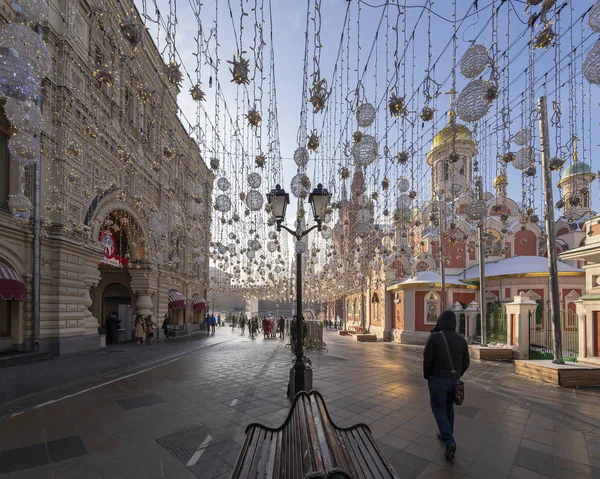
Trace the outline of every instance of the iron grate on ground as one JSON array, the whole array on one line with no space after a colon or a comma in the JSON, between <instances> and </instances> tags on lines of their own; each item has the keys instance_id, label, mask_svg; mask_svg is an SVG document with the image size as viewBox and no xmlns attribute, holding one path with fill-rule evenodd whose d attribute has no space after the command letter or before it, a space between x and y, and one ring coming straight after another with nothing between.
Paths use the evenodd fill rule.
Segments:
<instances>
[{"instance_id":1,"label":"iron grate on ground","mask_svg":"<svg viewBox=\"0 0 600 479\"><path fill-rule=\"evenodd\" d=\"M225 441L225 439L202 425L197 427L189 429L156 439L158 443L162 445L170 454L177 458L194 453L210 434L212 440L203 446L208 447Z\"/></svg>"}]
</instances>

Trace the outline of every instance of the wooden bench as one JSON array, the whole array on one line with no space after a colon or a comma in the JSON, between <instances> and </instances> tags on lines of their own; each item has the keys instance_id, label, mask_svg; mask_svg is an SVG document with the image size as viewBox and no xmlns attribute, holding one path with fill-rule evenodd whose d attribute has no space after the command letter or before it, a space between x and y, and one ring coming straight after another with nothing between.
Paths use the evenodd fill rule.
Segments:
<instances>
[{"instance_id":1,"label":"wooden bench","mask_svg":"<svg viewBox=\"0 0 600 479\"><path fill-rule=\"evenodd\" d=\"M367 425L361 423L348 428L339 428L332 422L321 394L316 391L298 393L293 401L289 415L280 427L272 428L256 423L250 424L246 429L246 437L231 478L251 478L314 479L318 478L343 479L399 478L375 442Z\"/></svg>"}]
</instances>

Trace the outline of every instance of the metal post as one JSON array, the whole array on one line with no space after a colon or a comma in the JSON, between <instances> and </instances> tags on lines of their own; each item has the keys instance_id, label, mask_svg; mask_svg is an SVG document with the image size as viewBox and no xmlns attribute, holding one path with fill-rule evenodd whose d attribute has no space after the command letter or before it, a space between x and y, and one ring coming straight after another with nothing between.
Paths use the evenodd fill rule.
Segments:
<instances>
[{"instance_id":1,"label":"metal post","mask_svg":"<svg viewBox=\"0 0 600 479\"><path fill-rule=\"evenodd\" d=\"M564 364L562 349L562 336L560 316L558 275L557 255L556 251L554 231L554 208L551 172L549 166L550 156L550 143L548 122L547 97L541 96L538 101L539 124L540 130L541 157L543 180L544 202L546 225L546 230L548 257L549 277L550 285L549 292L552 314L552 318L554 338L554 358L553 362L556 364Z\"/></svg>"},{"instance_id":2,"label":"metal post","mask_svg":"<svg viewBox=\"0 0 600 479\"><path fill-rule=\"evenodd\" d=\"M33 347L36 352L40 347L40 291L41 287L40 272L41 252L40 229L41 191L41 151L38 158L34 165L34 198L33 205L34 212L33 221L33 282L32 286L33 306L32 318L33 326ZM37 108L41 110L43 97L40 84L40 92L37 98L36 103ZM36 33L40 35L43 33L41 25L37 25L36 29ZM40 147L41 145L41 132L40 134Z\"/></svg>"},{"instance_id":3,"label":"metal post","mask_svg":"<svg viewBox=\"0 0 600 479\"><path fill-rule=\"evenodd\" d=\"M446 289L445 260L444 246L443 239L444 241L445 223L445 211L440 211L440 232L439 236L440 242L440 260L441 282L442 295L441 302L441 310L445 312L447 308Z\"/></svg>"},{"instance_id":4,"label":"metal post","mask_svg":"<svg viewBox=\"0 0 600 479\"><path fill-rule=\"evenodd\" d=\"M484 239L484 220L482 219L479 223L478 228L479 250L479 262L480 302L480 318L481 340L481 345L485 347L487 344L486 317L485 286L485 262ZM480 175L477 180L478 192L478 200L483 202L483 179Z\"/></svg>"},{"instance_id":5,"label":"metal post","mask_svg":"<svg viewBox=\"0 0 600 479\"><path fill-rule=\"evenodd\" d=\"M297 329L296 346L296 362L294 368L302 370L304 369L303 352L303 340L302 329L303 325L302 302L302 254L297 252L296 257L296 274L296 308L297 320L296 325ZM299 367L299 363L301 363L301 367Z\"/></svg>"}]
</instances>

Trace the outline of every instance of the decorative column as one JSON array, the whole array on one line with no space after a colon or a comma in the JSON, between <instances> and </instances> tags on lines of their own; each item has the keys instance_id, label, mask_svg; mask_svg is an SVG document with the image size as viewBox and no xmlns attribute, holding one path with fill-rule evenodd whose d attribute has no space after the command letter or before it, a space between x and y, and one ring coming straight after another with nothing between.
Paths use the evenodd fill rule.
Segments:
<instances>
[{"instance_id":1,"label":"decorative column","mask_svg":"<svg viewBox=\"0 0 600 479\"><path fill-rule=\"evenodd\" d=\"M514 296L514 302L506 303L507 323L507 337L508 341L513 347L515 351L515 359L529 359L529 339L530 315L535 314L538 304L528 296L521 294Z\"/></svg>"},{"instance_id":2,"label":"decorative column","mask_svg":"<svg viewBox=\"0 0 600 479\"><path fill-rule=\"evenodd\" d=\"M82 295L82 303L84 307L82 322L85 329L85 334L98 334L99 321L98 320L89 309L92 305L93 301L90 295L90 291L92 288L97 286L101 278L100 272L98 266L98 257L85 257L85 262L83 266L82 279L86 288Z\"/></svg>"},{"instance_id":3,"label":"decorative column","mask_svg":"<svg viewBox=\"0 0 600 479\"><path fill-rule=\"evenodd\" d=\"M474 299L467 307L465 310L466 318L465 337L466 335L467 340L471 340L474 336L476 332L476 328L478 319L477 317L480 311L479 305Z\"/></svg>"},{"instance_id":4,"label":"decorative column","mask_svg":"<svg viewBox=\"0 0 600 479\"><path fill-rule=\"evenodd\" d=\"M461 304L457 301L452 306L452 312L454 312L456 319L456 329L455 327L456 332L460 334L460 317L461 315L464 311ZM466 335L466 325L465 323L465 337ZM465 320L466 322L466 318L465 316Z\"/></svg>"},{"instance_id":5,"label":"decorative column","mask_svg":"<svg viewBox=\"0 0 600 479\"><path fill-rule=\"evenodd\" d=\"M157 320L156 313L154 310L154 304L152 298L158 292L158 281L159 273L148 268L141 267L138 269L135 267L129 270L131 279L130 286L136 297L135 309L132 314L141 313L145 318L149 313L153 315L155 320Z\"/></svg>"}]
</instances>

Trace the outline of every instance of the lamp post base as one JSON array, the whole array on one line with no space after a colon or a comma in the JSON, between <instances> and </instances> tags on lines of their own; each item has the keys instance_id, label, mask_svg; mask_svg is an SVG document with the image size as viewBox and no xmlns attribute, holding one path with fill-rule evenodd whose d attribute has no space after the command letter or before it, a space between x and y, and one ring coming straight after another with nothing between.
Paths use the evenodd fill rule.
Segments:
<instances>
[{"instance_id":1,"label":"lamp post base","mask_svg":"<svg viewBox=\"0 0 600 479\"><path fill-rule=\"evenodd\" d=\"M313 371L309 361L306 357L299 361L295 359L290 371L290 379L288 385L288 398L292 401L298 392L303 391L310 392L313 388Z\"/></svg>"}]
</instances>

